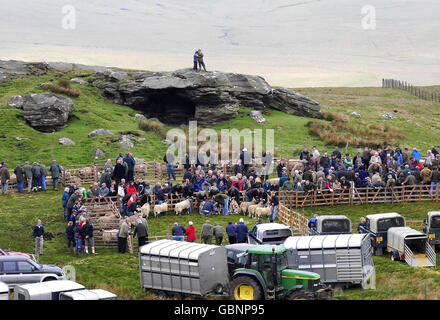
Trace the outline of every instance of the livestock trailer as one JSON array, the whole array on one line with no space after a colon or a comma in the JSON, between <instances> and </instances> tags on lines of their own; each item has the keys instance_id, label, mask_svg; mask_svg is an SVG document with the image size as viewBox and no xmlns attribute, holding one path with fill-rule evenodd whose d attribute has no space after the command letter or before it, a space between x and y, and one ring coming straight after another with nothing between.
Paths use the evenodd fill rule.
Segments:
<instances>
[{"instance_id":1,"label":"livestock trailer","mask_svg":"<svg viewBox=\"0 0 440 320\"><path fill-rule=\"evenodd\" d=\"M95 289L91 290L80 290L60 293L59 298L59 300L117 300L117 295L114 294L108 291L100 289Z\"/></svg>"},{"instance_id":2,"label":"livestock trailer","mask_svg":"<svg viewBox=\"0 0 440 320\"><path fill-rule=\"evenodd\" d=\"M3 282L0 282L0 300L9 300L9 289L8 285Z\"/></svg>"},{"instance_id":3,"label":"livestock trailer","mask_svg":"<svg viewBox=\"0 0 440 320\"><path fill-rule=\"evenodd\" d=\"M193 295L204 296L212 292L219 294L225 292L228 286L229 276L228 272L226 248L219 246L202 244L191 242L184 242L164 239L152 242L141 247L139 252L140 274L140 279L141 287L145 290L161 291L167 293L176 293L186 295Z\"/></svg>"},{"instance_id":4,"label":"livestock trailer","mask_svg":"<svg viewBox=\"0 0 440 320\"><path fill-rule=\"evenodd\" d=\"M265 244L282 244L289 237L293 235L291 229L287 226L283 224L277 223L260 223L262 224L257 224L253 227L248 236L248 243L256 245Z\"/></svg>"},{"instance_id":5,"label":"livestock trailer","mask_svg":"<svg viewBox=\"0 0 440 320\"><path fill-rule=\"evenodd\" d=\"M387 232L389 228L394 227L401 227L405 226L405 221L404 217L397 213L393 212L391 213L383 213L368 215L366 217L365 226L361 226L358 231L361 233L367 233L371 235L371 239L373 250L375 255L382 255L384 250L386 250L387 246Z\"/></svg>"},{"instance_id":6,"label":"livestock trailer","mask_svg":"<svg viewBox=\"0 0 440 320\"><path fill-rule=\"evenodd\" d=\"M428 213L428 219L423 222L425 222L424 233L428 235L428 240L431 246L435 249L435 245L440 245L440 211L431 211L429 212Z\"/></svg>"},{"instance_id":7,"label":"livestock trailer","mask_svg":"<svg viewBox=\"0 0 440 320\"><path fill-rule=\"evenodd\" d=\"M405 260L406 263L411 266L426 267L436 267L436 256L435 252L430 245L428 241L428 235L414 229L407 227L393 227L388 229L388 242L387 249L391 254L391 260Z\"/></svg>"},{"instance_id":8,"label":"livestock trailer","mask_svg":"<svg viewBox=\"0 0 440 320\"><path fill-rule=\"evenodd\" d=\"M309 235L318 235L341 234L351 234L352 232L350 219L343 215L325 215L321 216L317 216L316 221L315 228L309 228Z\"/></svg>"},{"instance_id":9,"label":"livestock trailer","mask_svg":"<svg viewBox=\"0 0 440 320\"><path fill-rule=\"evenodd\" d=\"M287 250L288 268L314 272L320 274L323 283L341 287L347 287L351 285L360 285L365 289L375 289L375 270L372 255L371 241L369 234L341 234L335 235L297 236L288 238L284 244Z\"/></svg>"},{"instance_id":10,"label":"livestock trailer","mask_svg":"<svg viewBox=\"0 0 440 320\"><path fill-rule=\"evenodd\" d=\"M86 288L84 286L75 282L68 280L58 280L56 281L49 281L38 283L19 285L14 288L14 300L59 300L60 293L65 292L79 290L83 290Z\"/></svg>"}]
</instances>

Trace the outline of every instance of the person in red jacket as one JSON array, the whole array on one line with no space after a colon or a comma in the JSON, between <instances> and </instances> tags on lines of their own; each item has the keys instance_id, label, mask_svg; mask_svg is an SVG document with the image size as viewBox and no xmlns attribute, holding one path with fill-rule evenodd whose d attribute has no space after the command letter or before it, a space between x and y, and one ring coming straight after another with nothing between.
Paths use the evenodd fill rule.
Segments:
<instances>
[{"instance_id":1,"label":"person in red jacket","mask_svg":"<svg viewBox=\"0 0 440 320\"><path fill-rule=\"evenodd\" d=\"M187 236L187 241L190 242L194 242L196 239L195 231L195 227L193 226L193 222L191 221L189 221L189 225L186 229L185 235Z\"/></svg>"},{"instance_id":2,"label":"person in red jacket","mask_svg":"<svg viewBox=\"0 0 440 320\"><path fill-rule=\"evenodd\" d=\"M137 193L137 190L135 186L133 181L132 180L126 188L126 195L130 194Z\"/></svg>"}]
</instances>

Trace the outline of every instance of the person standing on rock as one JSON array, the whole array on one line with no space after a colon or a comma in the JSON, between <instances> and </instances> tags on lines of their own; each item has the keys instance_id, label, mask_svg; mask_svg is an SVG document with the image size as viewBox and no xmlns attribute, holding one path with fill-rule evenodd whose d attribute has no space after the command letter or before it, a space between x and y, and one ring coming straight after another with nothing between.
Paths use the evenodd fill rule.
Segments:
<instances>
[{"instance_id":1,"label":"person standing on rock","mask_svg":"<svg viewBox=\"0 0 440 320\"><path fill-rule=\"evenodd\" d=\"M14 174L16 175L17 185L17 189L19 193L22 193L23 191L24 172L24 170L20 163L21 162L19 162L14 170Z\"/></svg>"},{"instance_id":2,"label":"person standing on rock","mask_svg":"<svg viewBox=\"0 0 440 320\"><path fill-rule=\"evenodd\" d=\"M197 53L199 68L201 70L203 66L203 68L206 73L206 69L204 61L204 55L202 51L200 50L202 49L198 49Z\"/></svg>"},{"instance_id":3,"label":"person standing on rock","mask_svg":"<svg viewBox=\"0 0 440 320\"><path fill-rule=\"evenodd\" d=\"M198 72L198 51L195 51L193 58L194 63L193 70L193 71Z\"/></svg>"}]
</instances>

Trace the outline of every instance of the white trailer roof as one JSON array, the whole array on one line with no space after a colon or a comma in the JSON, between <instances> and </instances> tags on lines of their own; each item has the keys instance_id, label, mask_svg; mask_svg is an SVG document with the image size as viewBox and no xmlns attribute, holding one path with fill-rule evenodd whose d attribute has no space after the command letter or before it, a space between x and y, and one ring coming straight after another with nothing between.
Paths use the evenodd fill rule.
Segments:
<instances>
[{"instance_id":1,"label":"white trailer roof","mask_svg":"<svg viewBox=\"0 0 440 320\"><path fill-rule=\"evenodd\" d=\"M321 215L323 216L319 216L317 217L318 221L320 219L347 219L349 220L349 218L348 218L344 215Z\"/></svg>"},{"instance_id":2,"label":"white trailer roof","mask_svg":"<svg viewBox=\"0 0 440 320\"><path fill-rule=\"evenodd\" d=\"M9 288L8 285L3 282L0 282L0 293L9 292Z\"/></svg>"},{"instance_id":3,"label":"white trailer roof","mask_svg":"<svg viewBox=\"0 0 440 320\"><path fill-rule=\"evenodd\" d=\"M283 245L289 250L295 249L302 250L314 249L329 248L337 248L356 247L360 247L363 240L369 234L338 234L334 235L327 235L305 236L295 236L287 238Z\"/></svg>"},{"instance_id":4,"label":"white trailer roof","mask_svg":"<svg viewBox=\"0 0 440 320\"><path fill-rule=\"evenodd\" d=\"M388 229L388 235L395 234L399 236L400 238L404 238L408 236L422 236L427 237L427 235L426 234L419 231L411 228L409 227L393 227Z\"/></svg>"},{"instance_id":5,"label":"white trailer roof","mask_svg":"<svg viewBox=\"0 0 440 320\"><path fill-rule=\"evenodd\" d=\"M20 285L19 287L28 291L30 295L43 293L44 292L57 292L73 290L86 289L83 285L77 283L69 280L55 280L53 281L49 281L45 282L28 284L24 285Z\"/></svg>"},{"instance_id":6,"label":"white trailer roof","mask_svg":"<svg viewBox=\"0 0 440 320\"><path fill-rule=\"evenodd\" d=\"M74 299L75 300L96 300L114 298L118 297L114 294L108 291L100 289L94 289L92 290L80 290L68 292L63 293L63 295L68 296Z\"/></svg>"},{"instance_id":7,"label":"white trailer roof","mask_svg":"<svg viewBox=\"0 0 440 320\"><path fill-rule=\"evenodd\" d=\"M191 242L168 240L161 240L155 241L141 247L141 254L155 255L168 256L176 258L180 258L197 260L200 255L208 251L213 251L220 246L213 245L209 245Z\"/></svg>"},{"instance_id":8,"label":"white trailer roof","mask_svg":"<svg viewBox=\"0 0 440 320\"><path fill-rule=\"evenodd\" d=\"M286 225L278 223L263 223L258 225L258 230L262 232L269 230L290 229L287 225Z\"/></svg>"},{"instance_id":9,"label":"white trailer roof","mask_svg":"<svg viewBox=\"0 0 440 320\"><path fill-rule=\"evenodd\" d=\"M365 217L371 220L369 221L376 221L380 219L387 218L403 217L401 215L395 212L390 212L392 213L381 213L369 215L368 215Z\"/></svg>"}]
</instances>

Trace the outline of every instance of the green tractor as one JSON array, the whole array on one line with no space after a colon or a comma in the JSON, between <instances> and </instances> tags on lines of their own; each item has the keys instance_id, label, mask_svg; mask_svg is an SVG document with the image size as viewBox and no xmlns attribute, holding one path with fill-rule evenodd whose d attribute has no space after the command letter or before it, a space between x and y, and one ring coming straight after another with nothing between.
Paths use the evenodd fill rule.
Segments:
<instances>
[{"instance_id":1,"label":"green tractor","mask_svg":"<svg viewBox=\"0 0 440 320\"><path fill-rule=\"evenodd\" d=\"M283 245L259 245L247 250L248 255L246 263L243 268L239 268L234 271L230 282L229 295L232 300L278 300L282 299L293 300L307 300L332 298L334 292L330 287L326 287L321 283L319 274L306 271L287 269L287 263L286 250Z\"/></svg>"}]
</instances>

